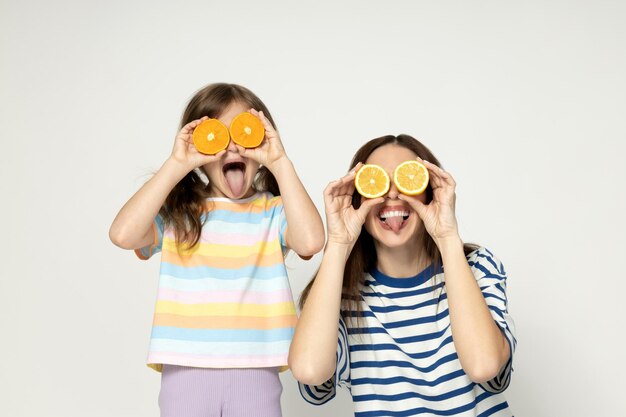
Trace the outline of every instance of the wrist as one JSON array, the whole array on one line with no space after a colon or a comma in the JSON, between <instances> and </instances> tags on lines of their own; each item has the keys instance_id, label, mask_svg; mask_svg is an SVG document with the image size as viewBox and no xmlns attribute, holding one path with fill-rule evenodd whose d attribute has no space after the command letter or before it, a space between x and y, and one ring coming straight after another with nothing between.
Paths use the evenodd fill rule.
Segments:
<instances>
[{"instance_id":1,"label":"wrist","mask_svg":"<svg viewBox=\"0 0 626 417\"><path fill-rule=\"evenodd\" d=\"M195 168L189 166L185 164L173 157L169 157L164 163L161 168L160 171L166 172L168 175L168 177L175 178L177 183L179 181Z\"/></svg>"},{"instance_id":2,"label":"wrist","mask_svg":"<svg viewBox=\"0 0 626 417\"><path fill-rule=\"evenodd\" d=\"M341 256L347 260L352 250L354 243L350 243L339 241L334 240L329 237L324 249L324 253L334 253Z\"/></svg>"},{"instance_id":3,"label":"wrist","mask_svg":"<svg viewBox=\"0 0 626 417\"><path fill-rule=\"evenodd\" d=\"M456 251L460 249L462 252L463 246L463 242L458 233L455 233L447 236L434 239L437 246L443 257L446 252Z\"/></svg>"},{"instance_id":4,"label":"wrist","mask_svg":"<svg viewBox=\"0 0 626 417\"><path fill-rule=\"evenodd\" d=\"M266 166L270 171L277 179L285 175L286 172L289 171L294 172L295 170L293 165L289 158L285 154L277 159L266 165Z\"/></svg>"}]
</instances>

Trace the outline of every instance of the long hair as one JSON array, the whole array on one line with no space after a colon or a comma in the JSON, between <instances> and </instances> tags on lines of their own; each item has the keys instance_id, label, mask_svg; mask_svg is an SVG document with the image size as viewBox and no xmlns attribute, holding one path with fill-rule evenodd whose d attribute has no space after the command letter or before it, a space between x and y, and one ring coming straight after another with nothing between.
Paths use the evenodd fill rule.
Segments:
<instances>
[{"instance_id":1,"label":"long hair","mask_svg":"<svg viewBox=\"0 0 626 417\"><path fill-rule=\"evenodd\" d=\"M342 290L341 313L345 320L350 320L353 328L358 322L351 319L358 318L361 307L359 301L361 297L361 289L364 283L364 273L373 270L377 265L377 254L372 236L362 227L361 232L346 262L343 279ZM392 144L404 147L410 150L418 156L442 168L439 161L429 149L418 140L408 135L402 134L397 136L389 135L373 139L364 144L355 154L348 169L354 168L360 162L364 163L375 150L385 145ZM423 252L436 267L442 264L440 252L431 236L426 232L421 235ZM315 279L314 277L303 291L300 300L300 308L304 305ZM429 204L433 198L433 190L429 182L425 191L426 199L425 204ZM352 197L352 206L357 210L361 204L361 195L355 192ZM466 255L478 246L470 244L464 244L464 250Z\"/></svg>"},{"instance_id":2,"label":"long hair","mask_svg":"<svg viewBox=\"0 0 626 417\"><path fill-rule=\"evenodd\" d=\"M209 195L211 184L203 180L200 174L202 168L197 168L187 174L170 192L160 212L166 224L173 226L178 244L185 243L187 247L194 247L199 241L203 224L201 215L206 209L205 200ZM206 116L210 118L218 118L231 104L236 102L243 103L250 107L263 112L276 129L276 125L269 111L263 102L253 93L248 89L240 85L223 83L213 83L196 92L189 102L182 117L179 129L188 123ZM262 166L258 171L254 181L254 188L259 191L268 191L275 195L281 195L276 179L267 168Z\"/></svg>"}]
</instances>

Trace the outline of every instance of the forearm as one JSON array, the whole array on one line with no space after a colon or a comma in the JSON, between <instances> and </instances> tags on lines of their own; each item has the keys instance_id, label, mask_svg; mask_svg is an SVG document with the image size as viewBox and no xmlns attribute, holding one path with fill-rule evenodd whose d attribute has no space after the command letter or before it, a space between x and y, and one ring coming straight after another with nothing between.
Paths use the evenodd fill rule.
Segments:
<instances>
[{"instance_id":1,"label":"forearm","mask_svg":"<svg viewBox=\"0 0 626 417\"><path fill-rule=\"evenodd\" d=\"M286 240L289 247L301 256L311 256L320 251L324 244L324 230L321 218L309 195L306 191L298 176L292 163L288 158L285 157L278 161L270 168L278 183L281 193L288 226Z\"/></svg>"},{"instance_id":2,"label":"forearm","mask_svg":"<svg viewBox=\"0 0 626 417\"><path fill-rule=\"evenodd\" d=\"M346 245L341 245L329 243L326 247L320 268L302 310L291 346L289 357L289 364L295 378L304 383L316 385L323 383L332 376L335 370L338 333L338 326L340 310L343 278L345 263L351 248Z\"/></svg>"},{"instance_id":3,"label":"forearm","mask_svg":"<svg viewBox=\"0 0 626 417\"><path fill-rule=\"evenodd\" d=\"M482 382L492 379L506 362L509 356L509 350L508 343L491 315L484 297L464 255L463 244L460 238L456 238L438 242L438 246L441 252L445 274L445 281L453 340L462 366L466 373L476 382Z\"/></svg>"},{"instance_id":4,"label":"forearm","mask_svg":"<svg viewBox=\"0 0 626 417\"><path fill-rule=\"evenodd\" d=\"M114 244L125 249L135 249L151 243L153 238L152 229L153 221L172 189L188 172L184 166L172 159L168 159L152 178L139 189L119 211L110 228L109 235Z\"/></svg>"}]
</instances>

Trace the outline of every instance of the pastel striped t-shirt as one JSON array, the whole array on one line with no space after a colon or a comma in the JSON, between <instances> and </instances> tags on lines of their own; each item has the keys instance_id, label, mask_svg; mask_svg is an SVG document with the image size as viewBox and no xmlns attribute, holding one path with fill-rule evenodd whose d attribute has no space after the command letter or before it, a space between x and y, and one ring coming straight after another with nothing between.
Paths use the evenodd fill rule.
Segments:
<instances>
[{"instance_id":1,"label":"pastel striped t-shirt","mask_svg":"<svg viewBox=\"0 0 626 417\"><path fill-rule=\"evenodd\" d=\"M343 386L351 391L356 417L453 416L510 417L512 413L502 393L508 387L511 376L513 355L516 345L514 323L509 313L506 292L506 274L503 266L486 248L480 248L468 255L468 262L480 288L493 318L510 345L512 357L494 379L480 384L472 382L462 369L452 338L443 270L431 266L416 276L407 278L392 278L376 270L366 275L361 294L362 325L349 327L351 321L343 318L355 316L354 312L343 312L339 325L336 373L330 380L321 386L298 385L305 400L316 405L324 404L335 396L337 386Z\"/></svg>"},{"instance_id":2,"label":"pastel striped t-shirt","mask_svg":"<svg viewBox=\"0 0 626 417\"><path fill-rule=\"evenodd\" d=\"M286 367L289 347L297 319L284 261L286 250L284 238L287 226L281 197L275 197L268 193L257 193L250 198L235 200L224 198L207 198L201 219L204 223L199 244L190 249L177 247L173 228L165 226L162 218L158 215L154 223L155 238L153 244L135 251L138 257L146 259L161 251L160 278L148 357L148 366L160 371L163 364L213 368L229 368Z\"/></svg>"}]
</instances>

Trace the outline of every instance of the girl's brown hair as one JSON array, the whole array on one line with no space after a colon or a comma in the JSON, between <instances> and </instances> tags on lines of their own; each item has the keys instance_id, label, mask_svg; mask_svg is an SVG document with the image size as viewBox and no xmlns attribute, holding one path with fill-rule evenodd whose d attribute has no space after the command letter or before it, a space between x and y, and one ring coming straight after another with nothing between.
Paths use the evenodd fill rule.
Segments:
<instances>
[{"instance_id":1,"label":"girl's brown hair","mask_svg":"<svg viewBox=\"0 0 626 417\"><path fill-rule=\"evenodd\" d=\"M364 273L373 270L377 265L377 255L372 236L362 227L361 232L346 262L343 278L341 312L345 320L350 320L353 327L359 322L350 319L358 317L360 309L361 289L364 282ZM389 135L373 139L364 144L356 153L351 162L349 170L353 168L360 162L364 163L375 150L386 145L393 144L407 148L419 157L436 165L442 167L439 161L429 149L418 140L408 135L402 134L397 136ZM436 267L442 264L441 255L432 237L426 231L422 236L422 242L423 252ZM315 279L314 277L303 291L300 300L300 308L304 305ZM355 192L352 198L352 206L357 210L361 204L361 195ZM433 200L433 191L430 183L425 190L427 204ZM478 247L472 244L464 244L464 250L466 255Z\"/></svg>"},{"instance_id":2,"label":"girl's brown hair","mask_svg":"<svg viewBox=\"0 0 626 417\"><path fill-rule=\"evenodd\" d=\"M209 195L211 184L203 180L200 174L202 168L197 168L186 175L170 192L160 212L166 224L173 225L177 243L184 243L188 248L196 245L200 239L203 222L201 216L205 210L205 200ZM207 116L211 118L218 118L232 103L242 103L250 107L263 112L276 129L276 125L269 111L263 102L253 93L248 89L240 85L223 83L215 83L207 86L198 91L191 99L187 106L181 119L180 128L192 121ZM254 188L259 191L268 191L275 195L280 195L279 187L275 178L267 168L262 166L258 171L254 181Z\"/></svg>"}]
</instances>

